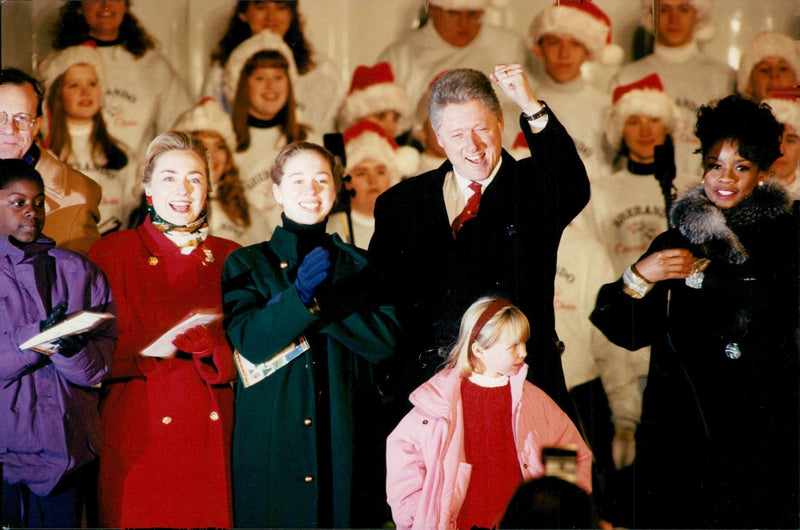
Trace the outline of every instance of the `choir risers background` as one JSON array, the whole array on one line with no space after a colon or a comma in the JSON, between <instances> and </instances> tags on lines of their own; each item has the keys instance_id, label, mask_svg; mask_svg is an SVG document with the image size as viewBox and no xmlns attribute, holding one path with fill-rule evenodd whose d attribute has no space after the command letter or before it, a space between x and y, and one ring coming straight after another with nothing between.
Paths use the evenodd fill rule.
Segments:
<instances>
[{"instance_id":1,"label":"choir risers background","mask_svg":"<svg viewBox=\"0 0 800 530\"><path fill-rule=\"evenodd\" d=\"M306 20L306 32L316 49L332 58L341 70L342 78L347 80L357 64L372 64L384 47L416 25L422 0L301 0L301 10ZM193 96L198 95L209 60L209 54L224 31L235 2L230 0L133 0L132 10L151 34L158 39L162 51L185 80ZM714 18L717 28L716 37L704 46L706 53L737 67L740 52L759 31L769 29L782 31L800 40L800 0L714 0ZM32 73L34 64L50 52L51 30L63 0L11 0L0 3L2 22L2 66L14 66ZM533 14L551 4L552 0L508 0L508 7L501 10L487 10L486 20L511 29L525 36ZM631 38L638 19L639 0L595 0L596 4L608 13L614 26L614 38L629 54ZM589 73L597 79L609 78L611 73L596 68ZM702 82L702 73L698 71L698 82Z\"/></svg>"}]
</instances>

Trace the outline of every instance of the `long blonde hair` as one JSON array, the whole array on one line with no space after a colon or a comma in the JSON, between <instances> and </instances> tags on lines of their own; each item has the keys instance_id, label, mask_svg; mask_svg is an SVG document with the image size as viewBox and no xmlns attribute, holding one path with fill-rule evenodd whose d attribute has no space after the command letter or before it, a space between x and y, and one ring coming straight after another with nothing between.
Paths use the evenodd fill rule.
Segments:
<instances>
[{"instance_id":1,"label":"long blonde hair","mask_svg":"<svg viewBox=\"0 0 800 530\"><path fill-rule=\"evenodd\" d=\"M462 317L458 339L449 353L446 367L456 369L459 375L464 378L474 373L482 373L486 370L483 362L475 356L472 350L472 344L476 344L482 348L487 349L502 341L517 342L526 342L530 336L530 325L528 320L521 310L506 300L498 297L491 296L480 298L470 306ZM495 303L501 301L506 301L504 305L486 321L473 338L474 329L485 312Z\"/></svg>"}]
</instances>

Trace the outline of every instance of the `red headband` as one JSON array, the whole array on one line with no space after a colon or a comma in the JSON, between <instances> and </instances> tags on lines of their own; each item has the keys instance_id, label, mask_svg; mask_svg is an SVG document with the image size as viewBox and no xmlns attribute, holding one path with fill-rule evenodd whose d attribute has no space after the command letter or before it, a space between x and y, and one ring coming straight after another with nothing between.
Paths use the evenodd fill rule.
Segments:
<instances>
[{"instance_id":1,"label":"red headband","mask_svg":"<svg viewBox=\"0 0 800 530\"><path fill-rule=\"evenodd\" d=\"M513 306L513 304L510 300L503 298L499 298L491 303L483 312L478 319L471 332L468 346L469 350L476 338L487 322L497 313L505 308Z\"/></svg>"}]
</instances>

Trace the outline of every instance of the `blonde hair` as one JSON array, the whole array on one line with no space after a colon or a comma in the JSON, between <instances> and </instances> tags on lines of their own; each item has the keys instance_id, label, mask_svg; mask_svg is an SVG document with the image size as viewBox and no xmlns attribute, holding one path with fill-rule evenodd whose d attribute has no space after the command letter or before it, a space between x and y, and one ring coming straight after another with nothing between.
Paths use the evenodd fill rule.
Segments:
<instances>
[{"instance_id":1,"label":"blonde hair","mask_svg":"<svg viewBox=\"0 0 800 530\"><path fill-rule=\"evenodd\" d=\"M203 143L198 139L187 132L181 131L168 131L157 136L149 145L145 157L145 163L143 177L143 184L149 185L158 160L163 154L173 151L186 151L195 153L203 162L207 184L210 189L210 182L209 157L206 149Z\"/></svg>"},{"instance_id":2,"label":"blonde hair","mask_svg":"<svg viewBox=\"0 0 800 530\"><path fill-rule=\"evenodd\" d=\"M473 373L483 373L485 369L484 363L473 354L471 345L476 344L482 348L487 349L502 341L519 342L526 342L530 336L530 325L527 318L520 309L513 305L508 305L496 312L483 326L475 337L471 341L474 328L488 307L501 298L490 296L480 298L467 309L461 321L458 339L449 353L446 367L456 369L459 375L464 378Z\"/></svg>"}]
</instances>

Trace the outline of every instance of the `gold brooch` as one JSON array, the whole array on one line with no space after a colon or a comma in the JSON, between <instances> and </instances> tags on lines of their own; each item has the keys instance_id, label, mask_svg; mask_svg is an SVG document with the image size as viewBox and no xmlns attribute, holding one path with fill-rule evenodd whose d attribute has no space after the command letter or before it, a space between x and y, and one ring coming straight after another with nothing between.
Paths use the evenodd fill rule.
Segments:
<instances>
[{"instance_id":1,"label":"gold brooch","mask_svg":"<svg viewBox=\"0 0 800 530\"><path fill-rule=\"evenodd\" d=\"M156 266L158 263L158 258L154 256L152 256L148 258L148 264L151 266Z\"/></svg>"},{"instance_id":2,"label":"gold brooch","mask_svg":"<svg viewBox=\"0 0 800 530\"><path fill-rule=\"evenodd\" d=\"M215 259L211 250L206 248L202 248L202 250L205 255L205 262L208 263L212 263L216 260Z\"/></svg>"}]
</instances>

